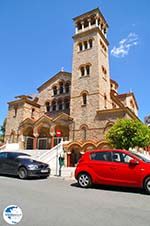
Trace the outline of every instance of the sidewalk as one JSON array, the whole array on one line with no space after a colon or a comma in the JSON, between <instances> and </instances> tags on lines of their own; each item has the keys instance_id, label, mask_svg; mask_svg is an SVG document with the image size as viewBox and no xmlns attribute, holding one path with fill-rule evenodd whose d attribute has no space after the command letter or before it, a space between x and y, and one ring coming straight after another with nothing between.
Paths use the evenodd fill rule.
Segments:
<instances>
[{"instance_id":1,"label":"sidewalk","mask_svg":"<svg viewBox=\"0 0 150 226\"><path fill-rule=\"evenodd\" d=\"M62 176L50 175L49 178L55 178L63 180L67 180L76 181L74 177Z\"/></svg>"}]
</instances>

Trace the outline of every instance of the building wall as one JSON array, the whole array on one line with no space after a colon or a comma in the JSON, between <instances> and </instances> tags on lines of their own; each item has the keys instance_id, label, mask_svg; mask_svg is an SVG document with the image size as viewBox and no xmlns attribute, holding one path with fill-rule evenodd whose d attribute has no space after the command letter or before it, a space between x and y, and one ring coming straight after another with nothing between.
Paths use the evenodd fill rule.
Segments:
<instances>
[{"instance_id":1,"label":"building wall","mask_svg":"<svg viewBox=\"0 0 150 226\"><path fill-rule=\"evenodd\" d=\"M6 126L5 138L5 142L6 142L10 139L10 135L13 133L16 137L17 132L18 134L18 129L19 125L23 120L23 114L24 116L23 108L23 104L18 104L16 117L15 114L15 110L14 105L10 105L8 111L7 121Z\"/></svg>"},{"instance_id":2,"label":"building wall","mask_svg":"<svg viewBox=\"0 0 150 226\"><path fill-rule=\"evenodd\" d=\"M97 110L103 110L108 108L112 108L112 102L110 98L110 81L109 72L108 51L108 47L106 43L102 38L98 31L94 29L95 30L89 30L88 32L79 34L74 37L73 62L72 69L72 78L71 101L71 116L74 120L75 124L75 136L77 140L81 136L79 130L82 125L86 125L92 132L88 132L88 138L92 138L96 136L96 140L102 137L102 135L98 134L97 129L102 127L101 123L96 119L97 115ZM79 43L83 42L90 39L94 40L92 48L83 51L79 51ZM91 64L90 71L90 75L85 76L81 76L80 69L82 66L87 64ZM87 104L83 106L83 101L82 94L83 92L87 92ZM106 50L104 53L101 43L106 46ZM103 69L107 72L105 74ZM105 98L105 94L106 96L106 101Z\"/></svg>"},{"instance_id":3,"label":"building wall","mask_svg":"<svg viewBox=\"0 0 150 226\"><path fill-rule=\"evenodd\" d=\"M24 121L24 120L28 118L33 118L31 119L36 120L38 119L40 115L40 111L39 108L27 103L21 103L17 105L17 112L15 117L15 113L16 103L15 105L11 105L11 103L8 110L8 113L6 127L6 135L5 140L6 142L9 138L12 133L15 137L15 142L17 142L17 140L16 140L18 135L20 123ZM34 109L33 116L32 115L32 109Z\"/></svg>"},{"instance_id":4,"label":"building wall","mask_svg":"<svg viewBox=\"0 0 150 226\"><path fill-rule=\"evenodd\" d=\"M81 141L85 141L84 136L85 136L84 132L82 128L82 125L84 126L87 125L87 126L86 129L86 140L92 140L97 142L105 139L105 135L109 128L114 124L116 120L123 118L127 118L131 119L131 117L127 114L123 112L111 112L113 113L105 114L100 114L96 116L94 123L94 127L90 126L88 126L86 122L86 124L83 124L78 128L80 129L75 129L75 131L71 130L70 135L70 139L71 141L76 140ZM76 126L73 127L77 128Z\"/></svg>"},{"instance_id":5,"label":"building wall","mask_svg":"<svg viewBox=\"0 0 150 226\"><path fill-rule=\"evenodd\" d=\"M63 81L64 85L67 81L68 83L71 79L70 76L63 74L65 75L61 74L60 74L59 78L58 78L52 82L48 84L45 88L40 91L38 97L39 98L38 103L41 107L40 109L41 111L41 115L46 112L46 102L49 102L51 104L54 99L57 100L61 98L64 99L66 97L70 97L70 92L68 93L59 94L54 96L53 90L53 86L57 86L59 89L59 82Z\"/></svg>"}]
</instances>

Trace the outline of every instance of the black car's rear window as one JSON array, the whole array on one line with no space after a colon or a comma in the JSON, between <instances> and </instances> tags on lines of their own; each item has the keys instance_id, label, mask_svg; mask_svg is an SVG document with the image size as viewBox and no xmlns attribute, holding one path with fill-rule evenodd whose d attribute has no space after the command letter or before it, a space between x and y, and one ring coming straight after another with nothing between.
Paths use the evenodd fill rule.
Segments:
<instances>
[{"instance_id":1,"label":"black car's rear window","mask_svg":"<svg viewBox=\"0 0 150 226\"><path fill-rule=\"evenodd\" d=\"M14 152L10 153L8 153L7 157L10 158L16 158L20 156L30 156L27 154Z\"/></svg>"}]
</instances>

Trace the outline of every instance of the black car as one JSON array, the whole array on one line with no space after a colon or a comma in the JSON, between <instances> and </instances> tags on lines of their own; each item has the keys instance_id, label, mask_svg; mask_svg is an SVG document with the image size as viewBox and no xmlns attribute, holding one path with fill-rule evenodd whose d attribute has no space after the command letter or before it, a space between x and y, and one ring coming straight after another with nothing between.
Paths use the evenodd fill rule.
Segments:
<instances>
[{"instance_id":1,"label":"black car","mask_svg":"<svg viewBox=\"0 0 150 226\"><path fill-rule=\"evenodd\" d=\"M24 153L18 152L0 152L0 174L10 175L14 175L19 176L20 179L24 179L28 177L48 177L50 174L50 169L48 164L32 159L30 155Z\"/></svg>"}]
</instances>

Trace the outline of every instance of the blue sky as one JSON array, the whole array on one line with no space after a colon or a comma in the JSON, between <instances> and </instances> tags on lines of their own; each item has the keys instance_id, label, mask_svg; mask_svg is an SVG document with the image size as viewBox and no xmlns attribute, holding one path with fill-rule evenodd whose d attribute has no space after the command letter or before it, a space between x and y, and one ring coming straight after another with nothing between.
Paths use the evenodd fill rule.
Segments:
<instances>
[{"instance_id":1,"label":"blue sky","mask_svg":"<svg viewBox=\"0 0 150 226\"><path fill-rule=\"evenodd\" d=\"M57 0L53 1L47 0L0 0L0 125L7 114L7 102L13 100L15 96L23 94L29 94L36 93L36 89L44 82L46 81L63 67L65 71L71 71L72 63L72 49L73 43L72 36L74 32L74 28L72 18L92 9L99 7L106 19L109 25L108 38L110 44L109 48L110 54L110 70L111 78L117 81L120 85L119 92L122 93L132 91L134 92L139 106L139 116L142 121L146 115L150 114L150 100L149 95L150 71L149 73L150 59L149 55L150 51L149 39L150 41L150 25L149 27L150 16L149 12L150 6L150 0L112 0Z\"/></svg>"}]
</instances>

